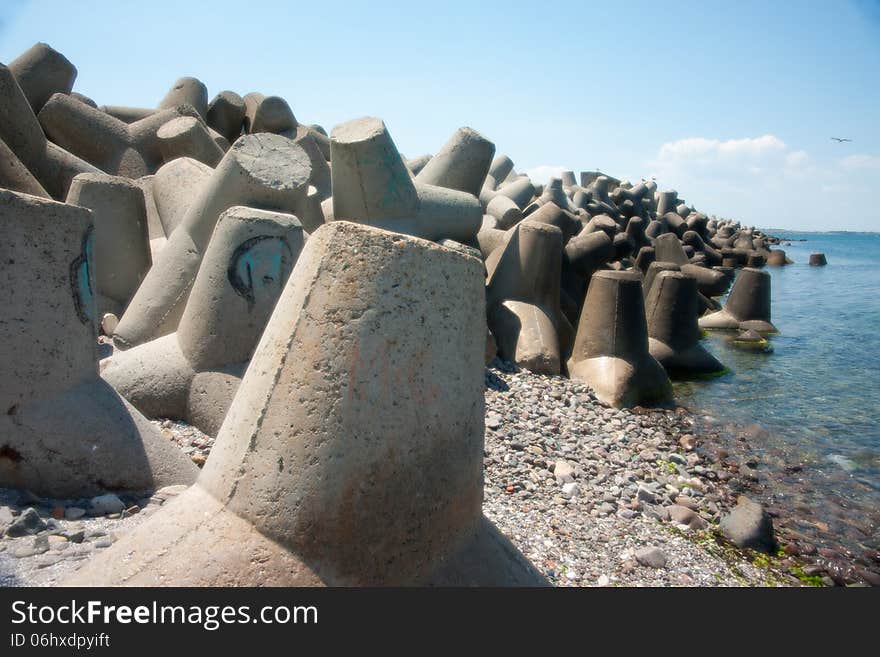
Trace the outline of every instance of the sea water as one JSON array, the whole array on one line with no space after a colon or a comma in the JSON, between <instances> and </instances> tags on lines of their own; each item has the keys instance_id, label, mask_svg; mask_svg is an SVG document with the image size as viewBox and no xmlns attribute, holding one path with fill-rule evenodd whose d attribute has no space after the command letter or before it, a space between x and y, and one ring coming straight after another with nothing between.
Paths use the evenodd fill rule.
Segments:
<instances>
[{"instance_id":1,"label":"sea water","mask_svg":"<svg viewBox=\"0 0 880 657\"><path fill-rule=\"evenodd\" d=\"M772 452L780 462L804 462L809 466L797 474L805 506L811 504L818 518L824 514L823 506L838 506L845 523L860 527L851 537L873 546L877 541L876 511L880 508L880 233L800 233L769 229L764 232L779 237L792 265L766 268L772 278L772 320L781 333L770 338L771 353L740 350L727 343L723 334L711 333L703 342L731 371L716 379L675 384L676 402L713 419L760 427L764 430L751 442L754 450ZM822 267L808 266L809 254L815 252L825 252L829 265Z\"/></svg>"}]
</instances>

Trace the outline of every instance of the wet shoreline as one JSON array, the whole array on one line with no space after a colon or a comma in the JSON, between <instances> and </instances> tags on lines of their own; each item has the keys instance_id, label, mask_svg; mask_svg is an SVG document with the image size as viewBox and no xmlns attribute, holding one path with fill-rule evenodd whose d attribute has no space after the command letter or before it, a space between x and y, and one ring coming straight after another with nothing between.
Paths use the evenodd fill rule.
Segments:
<instances>
[{"instance_id":1,"label":"wet shoreline","mask_svg":"<svg viewBox=\"0 0 880 657\"><path fill-rule=\"evenodd\" d=\"M731 477L726 483L731 494L744 494L763 504L773 518L778 541L785 554L797 558L804 573L811 578L825 578L824 584L843 586L861 583L880 585L880 508L871 503L877 492L843 469L800 446L795 446L772 434L758 423L746 425L727 421L722 412L710 415L695 409L687 409L694 419L695 432L702 438L700 449L722 464Z\"/></svg>"}]
</instances>

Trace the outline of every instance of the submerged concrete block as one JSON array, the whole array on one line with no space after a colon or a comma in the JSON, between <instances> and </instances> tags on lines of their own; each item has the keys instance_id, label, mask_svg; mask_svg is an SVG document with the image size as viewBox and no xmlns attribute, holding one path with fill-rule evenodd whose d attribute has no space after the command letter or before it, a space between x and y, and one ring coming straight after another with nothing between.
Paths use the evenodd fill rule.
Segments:
<instances>
[{"instance_id":1,"label":"submerged concrete block","mask_svg":"<svg viewBox=\"0 0 880 657\"><path fill-rule=\"evenodd\" d=\"M79 174L72 183L65 202L91 209L94 226L94 279L97 310L100 317L109 312L120 316L152 265L145 201L142 188L136 181L104 174Z\"/></svg>"},{"instance_id":2,"label":"submerged concrete block","mask_svg":"<svg viewBox=\"0 0 880 657\"><path fill-rule=\"evenodd\" d=\"M581 314L573 351L568 367L571 378L585 383L590 386L601 401L615 407L625 407L639 404L668 402L672 397L672 387L666 372L649 351L644 301L639 273L623 271L597 271L592 277Z\"/></svg>"},{"instance_id":3,"label":"submerged concrete block","mask_svg":"<svg viewBox=\"0 0 880 657\"><path fill-rule=\"evenodd\" d=\"M235 205L282 211L298 215L306 203L311 171L309 156L298 144L280 135L264 133L241 137L225 155L207 182L203 184L135 295L120 322L114 335L114 343L121 348L129 348L175 331L218 218L223 211Z\"/></svg>"},{"instance_id":4,"label":"submerged concrete block","mask_svg":"<svg viewBox=\"0 0 880 657\"><path fill-rule=\"evenodd\" d=\"M60 53L51 48L48 44L39 42L23 53L9 64L9 69L15 77L35 114L39 112L42 107L54 93L70 94L78 72L75 66Z\"/></svg>"},{"instance_id":5,"label":"submerged concrete block","mask_svg":"<svg viewBox=\"0 0 880 657\"><path fill-rule=\"evenodd\" d=\"M451 239L464 243L472 243L480 228L483 214L479 201L470 193L426 184L413 180L383 122L379 119L368 117L347 122L334 128L331 134L333 209L334 218L364 223L432 240Z\"/></svg>"},{"instance_id":6,"label":"submerged concrete block","mask_svg":"<svg viewBox=\"0 0 880 657\"><path fill-rule=\"evenodd\" d=\"M723 372L725 368L700 342L701 333L698 324L698 292L695 278L681 272L661 271L656 276L646 297L646 315L648 330L650 354L672 375L685 378L692 375L703 375Z\"/></svg>"},{"instance_id":7,"label":"submerged concrete block","mask_svg":"<svg viewBox=\"0 0 880 657\"><path fill-rule=\"evenodd\" d=\"M0 274L5 282L0 291L5 320L0 322L0 356L5 372L0 383L0 486L22 488L50 497L83 497L111 490L148 490L167 485L193 483L197 470L192 462L98 376L96 328L97 319L93 293L93 228L90 210L0 190L0 229L5 237L0 244Z\"/></svg>"},{"instance_id":8,"label":"submerged concrete block","mask_svg":"<svg viewBox=\"0 0 880 657\"><path fill-rule=\"evenodd\" d=\"M741 270L721 310L704 316L699 319L699 327L707 329L753 329L762 333L777 333L777 329L771 322L771 278L768 272L748 267Z\"/></svg>"},{"instance_id":9,"label":"submerged concrete block","mask_svg":"<svg viewBox=\"0 0 880 657\"><path fill-rule=\"evenodd\" d=\"M780 249L772 249L767 257L766 264L769 266L785 266L793 263L787 256L784 250Z\"/></svg>"},{"instance_id":10,"label":"submerged concrete block","mask_svg":"<svg viewBox=\"0 0 880 657\"><path fill-rule=\"evenodd\" d=\"M237 206L225 211L219 219L176 332L116 354L102 365L102 377L146 416L182 419L213 436L218 431L258 341L305 242L306 236L297 218L292 215Z\"/></svg>"},{"instance_id":11,"label":"submerged concrete block","mask_svg":"<svg viewBox=\"0 0 880 657\"><path fill-rule=\"evenodd\" d=\"M483 404L485 325L483 317L482 265L479 259L426 241L337 220L320 228L310 239L268 325L199 481L77 572L65 584L116 585L540 585L543 578L482 515ZM341 251L358 253L356 260L338 258Z\"/></svg>"}]
</instances>

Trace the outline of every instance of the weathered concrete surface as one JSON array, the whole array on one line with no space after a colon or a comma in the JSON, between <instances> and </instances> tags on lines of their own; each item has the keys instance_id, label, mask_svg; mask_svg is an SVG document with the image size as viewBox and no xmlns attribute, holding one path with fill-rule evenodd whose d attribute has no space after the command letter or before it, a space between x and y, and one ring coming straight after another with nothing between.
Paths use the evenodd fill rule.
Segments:
<instances>
[{"instance_id":1,"label":"weathered concrete surface","mask_svg":"<svg viewBox=\"0 0 880 657\"><path fill-rule=\"evenodd\" d=\"M426 241L338 220L321 228L311 237L266 330L209 459L196 485L88 564L65 583L72 585L477 585L544 584L542 577L482 516L483 403L485 334L482 266L479 259ZM342 249L356 255L348 260L337 257Z\"/></svg>"},{"instance_id":2,"label":"weathered concrete surface","mask_svg":"<svg viewBox=\"0 0 880 657\"><path fill-rule=\"evenodd\" d=\"M226 154L207 182L203 184L148 274L134 296L114 335L114 343L121 348L129 348L172 332L176 329L218 218L223 211L235 205L275 210L299 215L307 202L307 191L311 174L309 157L298 144L280 135L261 133L240 138Z\"/></svg>"},{"instance_id":3,"label":"weathered concrete surface","mask_svg":"<svg viewBox=\"0 0 880 657\"><path fill-rule=\"evenodd\" d=\"M0 290L0 304L5 309L0 325L0 360L5 365L0 385L0 486L23 488L51 497L87 497L109 490L147 490L171 484L190 484L198 471L191 461L153 428L151 424L97 376L96 308L93 296L92 219L87 209L0 190L0 229L5 237L0 244L0 274L5 284Z\"/></svg>"},{"instance_id":4,"label":"weathered concrete surface","mask_svg":"<svg viewBox=\"0 0 880 657\"><path fill-rule=\"evenodd\" d=\"M130 124L124 122L63 94L54 94L39 112L38 119L47 137L58 145L109 174L135 178L154 173L164 161L157 133L161 127L171 119L194 114L195 110L189 104L159 111Z\"/></svg>"},{"instance_id":5,"label":"weathered concrete surface","mask_svg":"<svg viewBox=\"0 0 880 657\"><path fill-rule=\"evenodd\" d=\"M447 238L466 243L472 243L482 223L482 208L478 200L469 193L414 181L381 119L367 117L350 121L334 128L331 134L333 210L333 218L363 223L436 241Z\"/></svg>"},{"instance_id":6,"label":"weathered concrete surface","mask_svg":"<svg viewBox=\"0 0 880 657\"><path fill-rule=\"evenodd\" d=\"M158 109L172 109L184 105L192 107L203 120L207 112L207 88L201 81L193 77L182 77L177 80L172 87L158 105Z\"/></svg>"},{"instance_id":7,"label":"weathered concrete surface","mask_svg":"<svg viewBox=\"0 0 880 657\"><path fill-rule=\"evenodd\" d=\"M60 53L53 49L46 43L38 42L10 63L9 69L15 77L35 113L39 112L42 107L54 93L69 94L72 88L77 75L76 67Z\"/></svg>"},{"instance_id":8,"label":"weathered concrete surface","mask_svg":"<svg viewBox=\"0 0 880 657\"><path fill-rule=\"evenodd\" d=\"M72 182L66 202L90 209L95 229L93 252L95 289L98 317L108 312L120 316L152 265L145 201L142 187L135 181L105 174L79 174Z\"/></svg>"},{"instance_id":9,"label":"weathered concrete surface","mask_svg":"<svg viewBox=\"0 0 880 657\"><path fill-rule=\"evenodd\" d=\"M217 144L204 123L196 117L182 116L170 120L159 128L157 135L160 150L166 163L181 157L189 157L214 168L224 156L224 150Z\"/></svg>"},{"instance_id":10,"label":"weathered concrete surface","mask_svg":"<svg viewBox=\"0 0 880 657\"><path fill-rule=\"evenodd\" d=\"M591 386L600 400L616 407L632 406L637 404L665 402L672 398L671 383L662 366L650 355L640 275L634 272L612 271L598 271L593 274L581 315L572 355L568 365L570 377Z\"/></svg>"},{"instance_id":11,"label":"weathered concrete surface","mask_svg":"<svg viewBox=\"0 0 880 657\"><path fill-rule=\"evenodd\" d=\"M704 316L699 319L699 327L706 329L753 329L761 333L772 333L779 332L771 322L771 275L765 271L748 267L742 269L736 279L730 293L721 310Z\"/></svg>"},{"instance_id":12,"label":"weathered concrete surface","mask_svg":"<svg viewBox=\"0 0 880 657\"><path fill-rule=\"evenodd\" d=\"M59 146L48 141L24 93L10 70L0 63L0 137L49 194L56 199L64 199L73 177L80 173L98 173L98 169ZM71 102L81 103L71 97Z\"/></svg>"},{"instance_id":13,"label":"weathered concrete surface","mask_svg":"<svg viewBox=\"0 0 880 657\"><path fill-rule=\"evenodd\" d=\"M242 133L242 127L245 116L245 102L237 93L230 91L221 91L209 104L206 115L206 120L209 126L220 134L231 143L235 142Z\"/></svg>"},{"instance_id":14,"label":"weathered concrete surface","mask_svg":"<svg viewBox=\"0 0 880 657\"><path fill-rule=\"evenodd\" d=\"M45 198L49 198L49 194L2 139L0 139L0 187L11 190Z\"/></svg>"},{"instance_id":15,"label":"weathered concrete surface","mask_svg":"<svg viewBox=\"0 0 880 657\"><path fill-rule=\"evenodd\" d=\"M213 172L212 168L191 158L181 157L173 160L159 168L154 176L153 187L153 196L165 236L169 237L178 226L192 204L200 195L202 186L210 179Z\"/></svg>"},{"instance_id":16,"label":"weathered concrete surface","mask_svg":"<svg viewBox=\"0 0 880 657\"><path fill-rule=\"evenodd\" d=\"M504 243L489 256L486 263L488 274L486 293L486 303L489 327L495 337L500 356L532 372L547 374L560 374L563 355L560 332L570 335L563 326L563 322L567 325L559 306L562 253L562 232L554 226L525 219L509 231Z\"/></svg>"},{"instance_id":17,"label":"weathered concrete surface","mask_svg":"<svg viewBox=\"0 0 880 657\"><path fill-rule=\"evenodd\" d=\"M182 419L211 435L217 434L253 352L307 238L297 218L292 215L236 206L225 211L220 218L200 268L177 331L126 351L119 351L110 359L102 362L102 377L147 417Z\"/></svg>"},{"instance_id":18,"label":"weathered concrete surface","mask_svg":"<svg viewBox=\"0 0 880 657\"><path fill-rule=\"evenodd\" d=\"M470 127L463 127L456 132L419 172L414 178L418 182L466 192L478 198L495 153L495 145Z\"/></svg>"},{"instance_id":19,"label":"weathered concrete surface","mask_svg":"<svg viewBox=\"0 0 880 657\"><path fill-rule=\"evenodd\" d=\"M698 324L698 311L699 305L696 279L684 273L672 271L660 271L654 279L646 298L646 316L649 340L649 352L672 375L685 378L691 375L703 375L723 372L726 368L700 344L700 330ZM662 263L653 263L653 267Z\"/></svg>"}]
</instances>

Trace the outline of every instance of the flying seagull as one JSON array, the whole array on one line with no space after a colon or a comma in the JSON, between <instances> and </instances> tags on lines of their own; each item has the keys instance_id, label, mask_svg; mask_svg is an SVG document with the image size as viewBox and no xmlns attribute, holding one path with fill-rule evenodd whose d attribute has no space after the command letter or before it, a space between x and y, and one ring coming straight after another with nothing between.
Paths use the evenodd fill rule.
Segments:
<instances>
[{"instance_id":1,"label":"flying seagull","mask_svg":"<svg viewBox=\"0 0 880 657\"><path fill-rule=\"evenodd\" d=\"M848 138L831 137L830 139L839 142L837 143L850 142L853 140Z\"/></svg>"}]
</instances>

